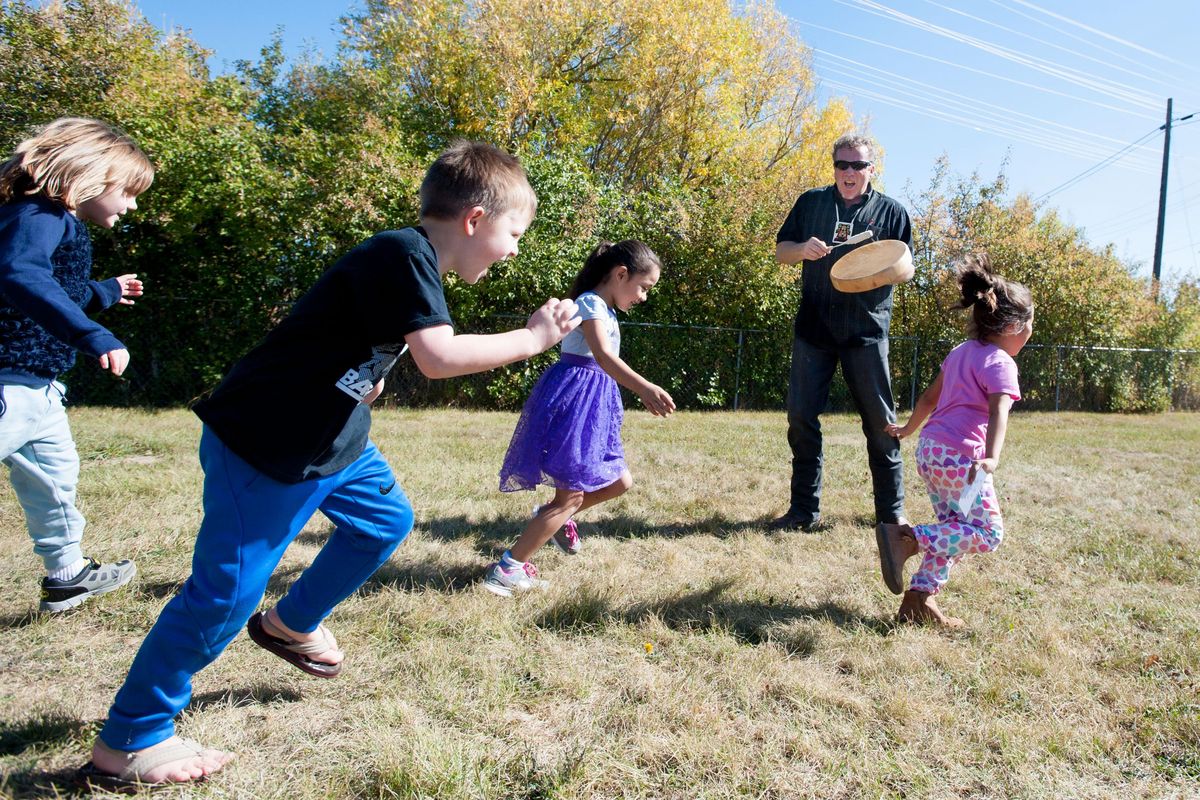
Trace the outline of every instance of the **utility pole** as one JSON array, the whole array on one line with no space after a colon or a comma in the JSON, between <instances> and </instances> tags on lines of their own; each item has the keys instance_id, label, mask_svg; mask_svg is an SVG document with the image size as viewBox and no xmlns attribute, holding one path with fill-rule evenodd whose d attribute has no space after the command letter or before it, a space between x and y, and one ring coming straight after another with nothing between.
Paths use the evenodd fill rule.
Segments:
<instances>
[{"instance_id":1,"label":"utility pole","mask_svg":"<svg viewBox=\"0 0 1200 800\"><path fill-rule=\"evenodd\" d=\"M1153 263L1153 282L1152 286L1154 297L1158 298L1161 273L1161 267L1167 197L1168 173L1173 99L1168 97L1166 111L1166 120L1163 129L1165 130L1160 188L1159 209Z\"/></svg>"}]
</instances>

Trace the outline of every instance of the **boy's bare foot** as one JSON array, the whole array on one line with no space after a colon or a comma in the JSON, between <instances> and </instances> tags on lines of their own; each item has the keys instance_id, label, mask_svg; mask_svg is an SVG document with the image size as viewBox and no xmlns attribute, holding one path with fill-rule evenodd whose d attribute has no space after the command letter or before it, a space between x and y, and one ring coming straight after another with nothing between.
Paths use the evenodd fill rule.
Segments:
<instances>
[{"instance_id":1,"label":"boy's bare foot","mask_svg":"<svg viewBox=\"0 0 1200 800\"><path fill-rule=\"evenodd\" d=\"M933 596L926 592L911 589L905 592L902 604L896 616L898 621L920 624L934 624L949 628L960 628L965 624L962 619L944 615L937 606Z\"/></svg>"},{"instance_id":2,"label":"boy's bare foot","mask_svg":"<svg viewBox=\"0 0 1200 800\"><path fill-rule=\"evenodd\" d=\"M331 648L319 653L306 654L308 659L316 662L334 665L340 664L345 658L344 652L337 648L337 642L325 628L324 634L321 628L308 633L300 633L292 630L283 623L274 607L262 615L262 626L267 633L275 637L302 643L321 642L324 636L328 636L332 644Z\"/></svg>"},{"instance_id":3,"label":"boy's bare foot","mask_svg":"<svg viewBox=\"0 0 1200 800\"><path fill-rule=\"evenodd\" d=\"M205 778L219 770L234 757L232 753L202 747L193 742L173 737L138 751L120 751L109 747L97 738L92 751L92 772L87 774L94 782L103 783L96 778L109 778L121 783L157 784L194 781Z\"/></svg>"}]
</instances>

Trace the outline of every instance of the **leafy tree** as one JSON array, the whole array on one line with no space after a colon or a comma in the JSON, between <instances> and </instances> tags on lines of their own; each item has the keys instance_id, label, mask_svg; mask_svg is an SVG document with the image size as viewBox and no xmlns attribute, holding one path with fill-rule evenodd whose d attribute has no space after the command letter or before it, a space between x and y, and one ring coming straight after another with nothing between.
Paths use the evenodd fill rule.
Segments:
<instances>
[{"instance_id":1,"label":"leafy tree","mask_svg":"<svg viewBox=\"0 0 1200 800\"><path fill-rule=\"evenodd\" d=\"M692 0L685 12L660 0L630 0L601 4L575 0L486 0L470 4L452 0L369 0L361 13L348 18L348 44L374 76L379 98L412 128L435 139L458 135L488 139L508 147L546 154L578 153L592 170L627 187L645 187L667 178L691 187L719 184L732 175L757 181L766 174L811 178L812 148L802 145L816 138L830 141L851 122L840 102L818 110L812 96L813 79L804 47L788 31L785 18L768 4L755 1L738 14L726 0Z\"/></svg>"},{"instance_id":2,"label":"leafy tree","mask_svg":"<svg viewBox=\"0 0 1200 800\"><path fill-rule=\"evenodd\" d=\"M107 320L131 347L134 363L120 384L82 363L69 378L77 395L98 402L184 403L213 385L232 362L262 335L339 255L377 230L416 222L416 190L427 163L455 136L486 139L520 154L541 200L518 260L495 266L490 280L471 288L450 278L447 287L460 329L485 330L508 326L552 295L563 295L587 253L601 239L642 238L664 258L664 280L632 319L710 328L628 328L630 359L692 407L726 406L739 391L743 405L777 406L783 399L799 269L773 263L774 234L799 192L829 182L829 143L856 125L843 102L815 103L808 53L772 6L759 0L737 7L724 0L692 0L684 9L655 0L619 0L601 5L575 0L369 0L345 21L345 39L333 61L285 64L278 34L232 75L210 76L204 49L183 33L161 34L126 0L13 0L0 5L0 145L10 149L31 127L62 115L91 115L115 122L138 140L159 168L155 184L115 232L95 232L98 275L139 272L150 289L136 309L115 311ZM1080 232L1024 198L1007 199L1004 179L952 178L944 161L915 203L917 277L898 291L893 333L931 341L959 339L961 318L944 310L953 301L952 263L962 252L986 248L1007 275L1030 285L1039 306L1035 341L1168 347L1199 340L1196 286L1185 283L1169 302L1156 303L1110 250L1089 247ZM1070 380L1100 408L1149 409L1170 401L1172 367L1115 364L1096 358L1072 365ZM522 401L549 356L484 377L432 384L413 378L405 396L425 402L470 402L511 408ZM942 354L930 343L919 353L893 353L893 364L931 374Z\"/></svg>"},{"instance_id":3,"label":"leafy tree","mask_svg":"<svg viewBox=\"0 0 1200 800\"><path fill-rule=\"evenodd\" d=\"M1006 200L1004 176L986 184L976 175L951 181L947 162L939 164L929 188L915 201L915 280L898 289L893 334L915 336L927 342L960 340L966 313L949 311L958 299L953 263L964 254L979 250L987 251L1000 274L1029 286L1037 309L1032 345L1021 358L1042 378L1029 384L1031 405L1054 402L1054 392L1066 391L1084 406L1105 410L1153 410L1164 406L1164 372L1159 363L1111 351L1037 350L1038 343L1100 347L1143 347L1150 344L1149 330L1163 330L1165 308L1155 305L1144 283L1134 278L1110 248L1091 247L1080 229L1063 223L1054 209L1040 210L1024 196ZM918 360L918 375L922 384L931 379L944 352L927 352Z\"/></svg>"}]
</instances>

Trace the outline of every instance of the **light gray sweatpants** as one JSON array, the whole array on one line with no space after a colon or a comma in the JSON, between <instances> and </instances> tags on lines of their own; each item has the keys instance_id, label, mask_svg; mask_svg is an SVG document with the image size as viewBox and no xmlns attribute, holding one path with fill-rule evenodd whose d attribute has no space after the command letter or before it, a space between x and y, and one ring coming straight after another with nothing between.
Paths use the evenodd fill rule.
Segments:
<instances>
[{"instance_id":1,"label":"light gray sweatpants","mask_svg":"<svg viewBox=\"0 0 1200 800\"><path fill-rule=\"evenodd\" d=\"M27 527L37 555L41 557L48 572L67 566L84 557L79 547L86 521L74 505L80 465L63 402L66 390L62 383L56 381L37 389L14 384L0 385L0 460L9 467L11 483L25 514Z\"/></svg>"}]
</instances>

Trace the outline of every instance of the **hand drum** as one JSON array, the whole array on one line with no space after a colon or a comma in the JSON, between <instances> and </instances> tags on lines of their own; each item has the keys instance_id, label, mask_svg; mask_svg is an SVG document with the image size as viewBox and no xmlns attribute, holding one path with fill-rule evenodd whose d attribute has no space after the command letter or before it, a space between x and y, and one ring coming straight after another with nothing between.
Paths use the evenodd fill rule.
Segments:
<instances>
[{"instance_id":1,"label":"hand drum","mask_svg":"<svg viewBox=\"0 0 1200 800\"><path fill-rule=\"evenodd\" d=\"M906 244L897 240L879 240L855 249L838 260L831 269L830 276L834 287L842 292L853 293L867 291L884 285L904 283L912 278L914 274L911 252Z\"/></svg>"}]
</instances>

